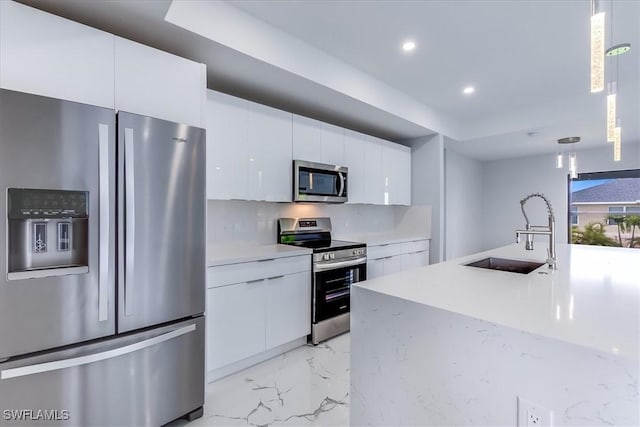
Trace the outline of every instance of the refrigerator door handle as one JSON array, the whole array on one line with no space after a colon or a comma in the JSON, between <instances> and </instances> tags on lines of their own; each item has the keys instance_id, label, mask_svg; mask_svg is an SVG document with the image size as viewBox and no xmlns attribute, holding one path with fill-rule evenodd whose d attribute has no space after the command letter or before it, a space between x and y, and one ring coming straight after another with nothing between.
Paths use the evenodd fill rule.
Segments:
<instances>
[{"instance_id":1,"label":"refrigerator door handle","mask_svg":"<svg viewBox=\"0 0 640 427\"><path fill-rule=\"evenodd\" d=\"M135 185L134 162L134 134L132 128L125 128L125 139L124 143L125 149L125 158L124 162L125 174L125 264L124 302L125 310L125 316L131 315L133 311L132 288L134 281L135 222Z\"/></svg>"},{"instance_id":2,"label":"refrigerator door handle","mask_svg":"<svg viewBox=\"0 0 640 427\"><path fill-rule=\"evenodd\" d=\"M191 324L164 334L138 342L121 347L97 353L66 359L43 363L8 369L0 371L0 380L4 380L17 377L21 377L34 374L75 367L114 358L147 348L191 332L196 329L196 324Z\"/></svg>"},{"instance_id":3,"label":"refrigerator door handle","mask_svg":"<svg viewBox=\"0 0 640 427\"><path fill-rule=\"evenodd\" d=\"M110 250L109 244L110 240L110 186L109 180L110 176L109 149L109 137L108 139L109 128L108 124L98 123L99 149L99 256L98 304L98 322L106 321L108 317L109 262Z\"/></svg>"}]
</instances>

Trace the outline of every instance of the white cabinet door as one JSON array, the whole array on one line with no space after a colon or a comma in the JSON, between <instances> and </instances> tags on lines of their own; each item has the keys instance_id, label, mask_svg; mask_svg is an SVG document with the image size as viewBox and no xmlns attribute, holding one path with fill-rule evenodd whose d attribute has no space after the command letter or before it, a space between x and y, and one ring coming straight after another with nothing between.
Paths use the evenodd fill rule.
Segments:
<instances>
[{"instance_id":1,"label":"white cabinet door","mask_svg":"<svg viewBox=\"0 0 640 427\"><path fill-rule=\"evenodd\" d=\"M321 123L321 155L320 162L323 163L342 166L345 162L344 143L344 128L326 123Z\"/></svg>"},{"instance_id":2,"label":"white cabinet door","mask_svg":"<svg viewBox=\"0 0 640 427\"><path fill-rule=\"evenodd\" d=\"M390 257L384 259L384 275L393 274L402 271L402 265L401 256L398 255Z\"/></svg>"},{"instance_id":3,"label":"white cabinet door","mask_svg":"<svg viewBox=\"0 0 640 427\"><path fill-rule=\"evenodd\" d=\"M345 130L345 141L344 145L345 159L345 166L348 167L348 180L347 184L348 196L348 203L370 203L367 197L366 188L366 183L369 176L369 168L365 162L365 152L368 146L365 135L351 130Z\"/></svg>"},{"instance_id":4,"label":"white cabinet door","mask_svg":"<svg viewBox=\"0 0 640 427\"><path fill-rule=\"evenodd\" d=\"M378 138L367 136L365 141L364 162L366 170L365 183L365 203L381 205L385 203L384 193L383 160L382 140Z\"/></svg>"},{"instance_id":5,"label":"white cabinet door","mask_svg":"<svg viewBox=\"0 0 640 427\"><path fill-rule=\"evenodd\" d=\"M248 129L250 113L246 102L238 98L208 90L207 95L206 122L207 154L207 198L223 200L238 199L249 200L249 187L248 183L249 173Z\"/></svg>"},{"instance_id":6,"label":"white cabinet door","mask_svg":"<svg viewBox=\"0 0 640 427\"><path fill-rule=\"evenodd\" d=\"M7 89L94 105L114 109L114 36L90 27L11 1L0 1L0 87Z\"/></svg>"},{"instance_id":7,"label":"white cabinet door","mask_svg":"<svg viewBox=\"0 0 640 427\"><path fill-rule=\"evenodd\" d=\"M293 114L292 134L293 142L292 152L294 160L300 160L337 165L343 165L345 160L344 147L344 129L340 127L309 118Z\"/></svg>"},{"instance_id":8,"label":"white cabinet door","mask_svg":"<svg viewBox=\"0 0 640 427\"><path fill-rule=\"evenodd\" d=\"M411 153L410 148L387 141L383 141L382 148L382 162L384 193L384 204L403 205L410 205L411 183Z\"/></svg>"},{"instance_id":9,"label":"white cabinet door","mask_svg":"<svg viewBox=\"0 0 640 427\"><path fill-rule=\"evenodd\" d=\"M206 97L206 68L204 64L197 63L120 37L115 37L115 109L198 127L204 127L203 110Z\"/></svg>"},{"instance_id":10,"label":"white cabinet door","mask_svg":"<svg viewBox=\"0 0 640 427\"><path fill-rule=\"evenodd\" d=\"M414 252L401 255L401 267L402 271L410 270L421 267L425 265L425 255L426 251L419 252ZM428 254L427 257L428 260Z\"/></svg>"},{"instance_id":11,"label":"white cabinet door","mask_svg":"<svg viewBox=\"0 0 640 427\"><path fill-rule=\"evenodd\" d=\"M372 279L384 276L384 259L367 259L367 279Z\"/></svg>"},{"instance_id":12,"label":"white cabinet door","mask_svg":"<svg viewBox=\"0 0 640 427\"><path fill-rule=\"evenodd\" d=\"M418 261L417 260L418 267L421 267L429 265L429 252L430 251L427 250L416 253L416 254Z\"/></svg>"},{"instance_id":13,"label":"white cabinet door","mask_svg":"<svg viewBox=\"0 0 640 427\"><path fill-rule=\"evenodd\" d=\"M207 369L210 371L238 361L261 352L265 350L265 280L255 281L208 289L207 294L206 332L207 336Z\"/></svg>"},{"instance_id":14,"label":"white cabinet door","mask_svg":"<svg viewBox=\"0 0 640 427\"><path fill-rule=\"evenodd\" d=\"M305 117L294 114L292 118L292 139L293 143L292 150L292 156L294 160L302 160L314 162L321 162L322 155L321 154L321 122Z\"/></svg>"},{"instance_id":15,"label":"white cabinet door","mask_svg":"<svg viewBox=\"0 0 640 427\"><path fill-rule=\"evenodd\" d=\"M266 280L266 350L275 347L305 336L310 333L311 317L311 275L310 270Z\"/></svg>"},{"instance_id":16,"label":"white cabinet door","mask_svg":"<svg viewBox=\"0 0 640 427\"><path fill-rule=\"evenodd\" d=\"M409 206L411 205L411 190L412 186L411 177L411 147L400 146L401 148L401 152L399 156L399 165L397 179L397 184L398 204Z\"/></svg>"},{"instance_id":17,"label":"white cabinet door","mask_svg":"<svg viewBox=\"0 0 640 427\"><path fill-rule=\"evenodd\" d=\"M249 160L248 167L249 199L279 202L290 202L292 198L292 114L255 103L247 103L250 110L248 128L248 148Z\"/></svg>"}]
</instances>

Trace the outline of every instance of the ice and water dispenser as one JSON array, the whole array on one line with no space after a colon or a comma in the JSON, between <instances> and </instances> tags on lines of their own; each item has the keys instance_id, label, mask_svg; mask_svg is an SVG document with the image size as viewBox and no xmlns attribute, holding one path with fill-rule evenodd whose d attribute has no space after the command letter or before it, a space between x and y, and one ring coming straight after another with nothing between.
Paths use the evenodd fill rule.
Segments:
<instances>
[{"instance_id":1,"label":"ice and water dispenser","mask_svg":"<svg viewBox=\"0 0 640 427\"><path fill-rule=\"evenodd\" d=\"M34 278L86 272L88 268L88 192L80 191L8 188L8 279Z\"/></svg>"}]
</instances>

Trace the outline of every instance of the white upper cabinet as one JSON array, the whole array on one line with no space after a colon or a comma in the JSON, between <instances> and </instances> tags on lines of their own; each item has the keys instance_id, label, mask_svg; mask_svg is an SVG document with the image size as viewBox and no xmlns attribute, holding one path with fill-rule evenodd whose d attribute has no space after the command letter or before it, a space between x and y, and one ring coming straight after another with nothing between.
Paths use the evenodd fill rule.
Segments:
<instances>
[{"instance_id":1,"label":"white upper cabinet","mask_svg":"<svg viewBox=\"0 0 640 427\"><path fill-rule=\"evenodd\" d=\"M364 153L366 171L365 182L365 192L368 203L380 205L384 204L383 169L383 150L382 146L383 140L367 135Z\"/></svg>"},{"instance_id":2,"label":"white upper cabinet","mask_svg":"<svg viewBox=\"0 0 640 427\"><path fill-rule=\"evenodd\" d=\"M345 165L349 168L348 179L348 198L350 203L383 204L382 170L382 146L380 140L376 138L353 131L349 130L345 130Z\"/></svg>"},{"instance_id":3,"label":"white upper cabinet","mask_svg":"<svg viewBox=\"0 0 640 427\"><path fill-rule=\"evenodd\" d=\"M114 108L114 36L90 27L11 1L0 1L0 87L23 92L110 108Z\"/></svg>"},{"instance_id":4,"label":"white upper cabinet","mask_svg":"<svg viewBox=\"0 0 640 427\"><path fill-rule=\"evenodd\" d=\"M203 109L206 96L206 66L141 44L115 36L115 109L198 127L205 127Z\"/></svg>"},{"instance_id":5,"label":"white upper cabinet","mask_svg":"<svg viewBox=\"0 0 640 427\"><path fill-rule=\"evenodd\" d=\"M282 111L213 91L208 91L206 115L207 141L207 195L209 199L227 200L231 199L272 201L281 202L291 201L292 187L292 132L291 113Z\"/></svg>"},{"instance_id":6,"label":"white upper cabinet","mask_svg":"<svg viewBox=\"0 0 640 427\"><path fill-rule=\"evenodd\" d=\"M397 205L411 205L411 148L386 141L383 141L382 145L384 200L384 204Z\"/></svg>"},{"instance_id":7,"label":"white upper cabinet","mask_svg":"<svg viewBox=\"0 0 640 427\"><path fill-rule=\"evenodd\" d=\"M293 114L292 123L292 154L293 160L302 160L314 162L321 162L321 122L301 116Z\"/></svg>"},{"instance_id":8,"label":"white upper cabinet","mask_svg":"<svg viewBox=\"0 0 640 427\"><path fill-rule=\"evenodd\" d=\"M344 141L344 128L326 123L321 123L321 163L341 166L345 164Z\"/></svg>"},{"instance_id":9,"label":"white upper cabinet","mask_svg":"<svg viewBox=\"0 0 640 427\"><path fill-rule=\"evenodd\" d=\"M292 201L292 114L255 103L249 103L248 145L249 153L249 179L249 199L254 200L260 200L280 202Z\"/></svg>"},{"instance_id":10,"label":"white upper cabinet","mask_svg":"<svg viewBox=\"0 0 640 427\"><path fill-rule=\"evenodd\" d=\"M367 197L365 185L367 178L368 169L365 161L366 139L366 135L350 130L345 130L345 165L348 169L348 203L370 203Z\"/></svg>"},{"instance_id":11,"label":"white upper cabinet","mask_svg":"<svg viewBox=\"0 0 640 427\"><path fill-rule=\"evenodd\" d=\"M249 200L248 170L249 154L248 137L249 111L246 101L237 98L212 91L207 91L206 121L207 159L207 198L224 200L235 199Z\"/></svg>"},{"instance_id":12,"label":"white upper cabinet","mask_svg":"<svg viewBox=\"0 0 640 427\"><path fill-rule=\"evenodd\" d=\"M316 120L293 114L293 159L337 165L341 166L345 164L345 140L343 128Z\"/></svg>"}]
</instances>

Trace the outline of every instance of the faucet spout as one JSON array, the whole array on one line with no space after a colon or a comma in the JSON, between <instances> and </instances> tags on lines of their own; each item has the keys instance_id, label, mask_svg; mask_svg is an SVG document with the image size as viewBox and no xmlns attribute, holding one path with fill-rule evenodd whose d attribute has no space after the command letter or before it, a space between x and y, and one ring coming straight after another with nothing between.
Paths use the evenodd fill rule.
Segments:
<instances>
[{"instance_id":1,"label":"faucet spout","mask_svg":"<svg viewBox=\"0 0 640 427\"><path fill-rule=\"evenodd\" d=\"M534 235L549 235L549 240L546 261L550 268L555 269L557 268L557 260L555 244L555 219L552 207L550 202L542 193L532 193L520 201L522 212L526 222L524 230L516 230L516 243L520 243L520 237L522 234L526 235L526 239L525 250L533 250L533 241ZM534 197L542 198L546 205L548 216L548 226L532 226L530 223L524 207L527 201Z\"/></svg>"}]
</instances>

